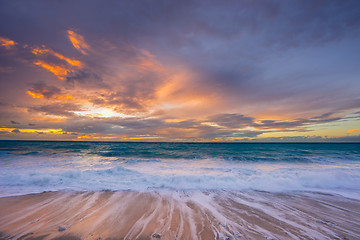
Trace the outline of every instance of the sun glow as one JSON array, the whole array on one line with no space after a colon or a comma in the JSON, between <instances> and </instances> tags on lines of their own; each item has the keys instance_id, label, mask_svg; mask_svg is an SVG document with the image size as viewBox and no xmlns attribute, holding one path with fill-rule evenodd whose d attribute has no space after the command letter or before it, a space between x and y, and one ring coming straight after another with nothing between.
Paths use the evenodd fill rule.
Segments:
<instances>
[{"instance_id":1,"label":"sun glow","mask_svg":"<svg viewBox=\"0 0 360 240\"><path fill-rule=\"evenodd\" d=\"M100 107L96 107L91 105L87 105L82 108L85 110L79 111L74 111L74 113L80 116L85 116L95 118L106 118L119 117L123 118L130 117L134 117L133 115L129 115L117 112L113 110L113 108Z\"/></svg>"}]
</instances>

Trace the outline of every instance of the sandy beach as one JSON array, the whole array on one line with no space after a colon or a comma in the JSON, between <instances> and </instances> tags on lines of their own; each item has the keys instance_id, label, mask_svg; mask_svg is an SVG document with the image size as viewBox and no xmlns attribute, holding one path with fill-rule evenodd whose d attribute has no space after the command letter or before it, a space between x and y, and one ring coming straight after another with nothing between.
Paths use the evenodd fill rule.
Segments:
<instances>
[{"instance_id":1,"label":"sandy beach","mask_svg":"<svg viewBox=\"0 0 360 240\"><path fill-rule=\"evenodd\" d=\"M182 191L144 192L122 191L116 192L105 191L101 192L49 192L20 196L0 198L0 223L1 239L359 239L360 233L360 201L336 195L313 193L280 194L256 191L240 192L218 191Z\"/></svg>"}]
</instances>

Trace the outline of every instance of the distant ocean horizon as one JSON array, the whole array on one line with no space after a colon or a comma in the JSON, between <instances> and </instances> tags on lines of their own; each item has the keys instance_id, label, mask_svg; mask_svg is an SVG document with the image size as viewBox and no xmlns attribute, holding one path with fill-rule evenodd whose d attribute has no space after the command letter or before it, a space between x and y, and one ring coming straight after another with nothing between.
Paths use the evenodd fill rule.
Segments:
<instances>
[{"instance_id":1,"label":"distant ocean horizon","mask_svg":"<svg viewBox=\"0 0 360 240\"><path fill-rule=\"evenodd\" d=\"M51 139L47 140L39 139L29 139L31 140L23 139L0 139L0 142L68 142L101 143L151 143L155 144L159 143L180 144L186 144L190 143L199 144L360 144L360 141L355 140L355 141L344 142L342 141L335 141L331 139L331 141L153 141L149 140L143 141L129 141L107 140L55 140Z\"/></svg>"}]
</instances>

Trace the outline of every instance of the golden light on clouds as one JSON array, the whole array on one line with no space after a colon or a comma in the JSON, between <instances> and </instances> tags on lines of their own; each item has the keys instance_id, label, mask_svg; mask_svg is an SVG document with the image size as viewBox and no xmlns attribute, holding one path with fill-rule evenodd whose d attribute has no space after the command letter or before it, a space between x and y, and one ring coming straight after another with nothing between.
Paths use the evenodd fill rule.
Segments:
<instances>
[{"instance_id":1,"label":"golden light on clouds","mask_svg":"<svg viewBox=\"0 0 360 240\"><path fill-rule=\"evenodd\" d=\"M136 67L140 70L153 71L159 73L164 72L166 69L161 63L156 60L156 56L152 54L148 51L144 49L143 49L139 52L141 52L141 55L137 57L137 62L135 66Z\"/></svg>"},{"instance_id":2,"label":"golden light on clouds","mask_svg":"<svg viewBox=\"0 0 360 240\"><path fill-rule=\"evenodd\" d=\"M40 133L38 132L45 133L62 134L63 132L63 130L61 128L57 129L50 129L52 128L44 129L38 129L22 128L24 129L18 128L0 128L0 131L3 131L11 133Z\"/></svg>"},{"instance_id":3,"label":"golden light on clouds","mask_svg":"<svg viewBox=\"0 0 360 240\"><path fill-rule=\"evenodd\" d=\"M82 106L82 110L80 111L74 111L74 113L80 116L84 116L94 118L103 118L122 117L120 118L129 117L134 117L133 115L129 115L121 113L114 111L114 109L110 107L98 107L88 104L86 104Z\"/></svg>"},{"instance_id":4,"label":"golden light on clouds","mask_svg":"<svg viewBox=\"0 0 360 240\"><path fill-rule=\"evenodd\" d=\"M52 73L61 80L64 80L66 75L72 71L72 70L63 66L52 64L54 63L48 63L44 61L40 60L36 60L35 62L34 60L34 64L43 68L47 70Z\"/></svg>"},{"instance_id":5,"label":"golden light on clouds","mask_svg":"<svg viewBox=\"0 0 360 240\"><path fill-rule=\"evenodd\" d=\"M89 48L89 46L85 41L84 37L79 34L78 34L73 31L69 30L67 31L69 39L75 48L83 54L85 55L87 54L85 50L88 50Z\"/></svg>"},{"instance_id":6,"label":"golden light on clouds","mask_svg":"<svg viewBox=\"0 0 360 240\"><path fill-rule=\"evenodd\" d=\"M186 119L165 119L165 122L168 123L177 123L188 120Z\"/></svg>"},{"instance_id":7,"label":"golden light on clouds","mask_svg":"<svg viewBox=\"0 0 360 240\"><path fill-rule=\"evenodd\" d=\"M33 98L46 98L44 95L45 94L33 92L29 90L26 93L32 97ZM59 100L66 99L74 99L74 98L68 95L51 95L53 96L49 97L48 98L59 99Z\"/></svg>"},{"instance_id":8,"label":"golden light on clouds","mask_svg":"<svg viewBox=\"0 0 360 240\"><path fill-rule=\"evenodd\" d=\"M50 122L55 123L67 121L66 120L65 118L55 117L50 117L46 116L48 117L32 117L28 119L31 121L37 121Z\"/></svg>"},{"instance_id":9,"label":"golden light on clouds","mask_svg":"<svg viewBox=\"0 0 360 240\"><path fill-rule=\"evenodd\" d=\"M122 139L127 140L139 140L154 139L161 139L165 137L157 136L135 136L133 137L125 137Z\"/></svg>"},{"instance_id":10,"label":"golden light on clouds","mask_svg":"<svg viewBox=\"0 0 360 240\"><path fill-rule=\"evenodd\" d=\"M5 48L6 49L10 49L14 46L16 45L16 41L15 43L14 41L7 38L1 37L0 38L0 46Z\"/></svg>"},{"instance_id":11,"label":"golden light on clouds","mask_svg":"<svg viewBox=\"0 0 360 240\"><path fill-rule=\"evenodd\" d=\"M223 127L217 124L218 123L210 122L201 122L201 125L209 126L214 127L221 128Z\"/></svg>"},{"instance_id":12,"label":"golden light on clouds","mask_svg":"<svg viewBox=\"0 0 360 240\"><path fill-rule=\"evenodd\" d=\"M0 97L2 128L6 137L31 138L30 134L15 134L29 132L38 139L46 137L37 135L41 129L67 129L63 135L53 136L55 138L71 140L100 140L104 139L157 141L235 141L250 139L260 140L270 138L292 139L297 137L318 136L326 140L330 137L345 137L350 140L358 139L360 131L358 124L360 111L354 108L358 93L350 97L344 93L335 107L337 99L331 95L333 89L329 87L329 95L319 87L317 95L310 91L304 91L314 84L309 80L309 86L301 86L299 79L291 78L291 82L279 72L275 71L272 78L265 77L269 71L274 71L271 64L267 67L267 61L259 65L253 60L264 56L259 52L257 58L247 58L257 51L241 47L237 50L231 36L221 44L202 34L196 38L197 30L190 35L168 37L168 33L177 33L173 29L165 34L155 34L152 39L149 31L138 31L132 28L118 29L107 36L104 31L94 31L66 20L60 29L50 30L42 34L56 34L56 37L45 37L37 32L30 36L21 36L10 32L0 38L0 45L4 66L0 67L2 93ZM128 30L147 34L138 36L124 32ZM317 83L321 87L329 79L325 77ZM354 79L344 75L341 79ZM295 62L287 71L291 72ZM264 59L272 59L269 55Z\"/></svg>"},{"instance_id":13,"label":"golden light on clouds","mask_svg":"<svg viewBox=\"0 0 360 240\"><path fill-rule=\"evenodd\" d=\"M119 138L115 136L101 136L85 135L81 135L83 136L79 136L75 139L73 139L74 141L77 140L90 140L92 139L97 140L101 139L99 140L104 139L110 139Z\"/></svg>"},{"instance_id":14,"label":"golden light on clouds","mask_svg":"<svg viewBox=\"0 0 360 240\"><path fill-rule=\"evenodd\" d=\"M66 57L61 54L54 51L50 49L45 48L45 46L42 47L44 48L34 48L32 51L32 53L36 55L49 54L54 56L58 58L59 59L63 60L69 64L73 66L79 67L80 68L82 67L82 63L80 61L71 59Z\"/></svg>"},{"instance_id":15,"label":"golden light on clouds","mask_svg":"<svg viewBox=\"0 0 360 240\"><path fill-rule=\"evenodd\" d=\"M179 69L174 69L168 70L168 74L165 81L156 89L156 95L159 103L158 107L159 109L170 113L174 113L178 114L180 110L181 114L177 117L182 118L189 115L193 117L195 116L198 117L201 115L206 114L221 105L222 101L216 96L216 92L210 92L205 88L198 88L191 80L195 78L189 70L184 68ZM185 89L184 86L188 86ZM207 107L211 105L211 108Z\"/></svg>"},{"instance_id":16,"label":"golden light on clouds","mask_svg":"<svg viewBox=\"0 0 360 240\"><path fill-rule=\"evenodd\" d=\"M33 98L44 98L44 95L42 94L29 91L25 92Z\"/></svg>"}]
</instances>

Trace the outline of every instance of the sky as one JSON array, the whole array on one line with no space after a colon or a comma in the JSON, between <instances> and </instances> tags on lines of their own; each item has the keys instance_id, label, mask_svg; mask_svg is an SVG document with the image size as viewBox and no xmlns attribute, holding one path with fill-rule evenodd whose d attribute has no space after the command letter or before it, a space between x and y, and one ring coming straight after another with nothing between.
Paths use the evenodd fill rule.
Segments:
<instances>
[{"instance_id":1,"label":"sky","mask_svg":"<svg viewBox=\"0 0 360 240\"><path fill-rule=\"evenodd\" d=\"M360 142L360 2L356 0L292 0L180 1L155 0L151 1L102 1L98 0L74 1L20 1L0 0L0 139L7 140L135 141L268 142Z\"/></svg>"}]
</instances>

